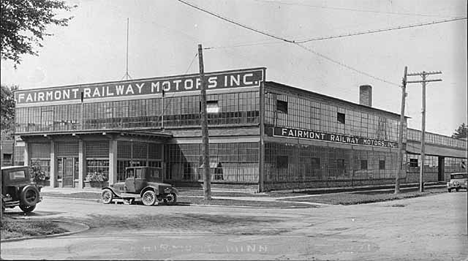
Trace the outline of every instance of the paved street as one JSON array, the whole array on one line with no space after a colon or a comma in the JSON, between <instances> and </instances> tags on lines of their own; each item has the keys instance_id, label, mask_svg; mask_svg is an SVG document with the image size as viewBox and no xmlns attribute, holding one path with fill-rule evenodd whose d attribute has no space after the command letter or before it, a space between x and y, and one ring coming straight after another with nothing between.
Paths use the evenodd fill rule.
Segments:
<instances>
[{"instance_id":1,"label":"paved street","mask_svg":"<svg viewBox=\"0 0 468 261\"><path fill-rule=\"evenodd\" d=\"M125 259L214 260L232 259L243 260L444 260L464 260L468 257L467 220L467 192L437 194L431 196L363 205L343 206L321 206L316 208L294 209L278 209L214 206L178 206L104 205L92 200L79 200L45 197L31 218L73 219L87 223L86 218L104 218L109 215L135 220L142 216L152 216L150 229L145 229L144 225L132 226L128 222L110 220L108 224L92 228L85 232L63 237L36 239L2 243L2 259ZM167 217L167 227L154 225ZM17 209L6 211L11 215L16 215Z\"/></svg>"}]
</instances>

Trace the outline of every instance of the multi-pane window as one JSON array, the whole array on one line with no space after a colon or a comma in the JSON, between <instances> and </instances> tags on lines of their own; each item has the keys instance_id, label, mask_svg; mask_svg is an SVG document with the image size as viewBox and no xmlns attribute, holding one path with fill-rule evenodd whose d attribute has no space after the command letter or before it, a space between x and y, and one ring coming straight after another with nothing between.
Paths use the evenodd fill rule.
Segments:
<instances>
[{"instance_id":1,"label":"multi-pane window","mask_svg":"<svg viewBox=\"0 0 468 261\"><path fill-rule=\"evenodd\" d=\"M269 142L265 144L265 172L267 181L293 181L295 182L313 180L346 180L351 179L362 180L369 179L370 175L374 179L385 179L392 178L395 170L387 166L396 166L397 160L397 154L392 152L383 152L335 148L309 145L300 145L273 143ZM280 168L278 158L288 156L288 168ZM386 165L386 169L379 169L379 161L385 161Z\"/></svg>"},{"instance_id":2,"label":"multi-pane window","mask_svg":"<svg viewBox=\"0 0 468 261\"><path fill-rule=\"evenodd\" d=\"M363 170L367 170L368 168L368 161L366 160L361 160L361 164L359 165L361 165L361 169Z\"/></svg>"},{"instance_id":3,"label":"multi-pane window","mask_svg":"<svg viewBox=\"0 0 468 261\"><path fill-rule=\"evenodd\" d=\"M258 143L212 143L210 146L210 171L213 181L238 182L258 182L259 167L258 163L259 159L258 155L259 151ZM166 146L166 154L167 164L166 179L183 180L201 180L203 177L203 164L201 154L201 144L170 144Z\"/></svg>"},{"instance_id":4,"label":"multi-pane window","mask_svg":"<svg viewBox=\"0 0 468 261\"><path fill-rule=\"evenodd\" d=\"M150 128L169 127L200 126L200 98L198 94L188 96L157 98L132 100L99 102L78 104L67 104L52 106L43 106L24 108L17 108L17 132L49 131L86 129L91 130L122 128ZM260 99L258 90L249 92L214 94L207 95L208 119L208 125L258 124L260 120Z\"/></svg>"},{"instance_id":5,"label":"multi-pane window","mask_svg":"<svg viewBox=\"0 0 468 261\"><path fill-rule=\"evenodd\" d=\"M418 159L410 159L409 162L409 167L418 167Z\"/></svg>"},{"instance_id":6,"label":"multi-pane window","mask_svg":"<svg viewBox=\"0 0 468 261\"><path fill-rule=\"evenodd\" d=\"M379 160L379 168L380 170L384 170L385 168L385 160Z\"/></svg>"},{"instance_id":7,"label":"multi-pane window","mask_svg":"<svg viewBox=\"0 0 468 261\"><path fill-rule=\"evenodd\" d=\"M207 113L219 113L220 111L220 107L218 105L218 101L207 101Z\"/></svg>"},{"instance_id":8,"label":"multi-pane window","mask_svg":"<svg viewBox=\"0 0 468 261\"><path fill-rule=\"evenodd\" d=\"M288 168L288 164L289 160L288 161L288 156L277 156L277 167L280 168Z\"/></svg>"},{"instance_id":9,"label":"multi-pane window","mask_svg":"<svg viewBox=\"0 0 468 261\"><path fill-rule=\"evenodd\" d=\"M277 106L276 110L279 112L287 114L288 112L288 102L286 101L277 100Z\"/></svg>"},{"instance_id":10,"label":"multi-pane window","mask_svg":"<svg viewBox=\"0 0 468 261\"><path fill-rule=\"evenodd\" d=\"M340 123L345 124L345 114L343 113L339 113L338 111L337 116L337 121Z\"/></svg>"},{"instance_id":11,"label":"multi-pane window","mask_svg":"<svg viewBox=\"0 0 468 261\"><path fill-rule=\"evenodd\" d=\"M334 134L342 134L382 140L397 141L399 119L397 115L393 116L387 113L381 112L375 112L345 103L332 100L326 100L317 97L305 95L301 96L281 94L267 91L265 103L265 122L274 126L285 127L318 131Z\"/></svg>"}]
</instances>

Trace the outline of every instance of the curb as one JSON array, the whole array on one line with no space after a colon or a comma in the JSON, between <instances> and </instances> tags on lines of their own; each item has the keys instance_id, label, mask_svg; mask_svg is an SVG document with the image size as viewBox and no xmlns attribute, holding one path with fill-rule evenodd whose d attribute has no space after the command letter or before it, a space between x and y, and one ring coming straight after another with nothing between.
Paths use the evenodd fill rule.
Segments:
<instances>
[{"instance_id":1,"label":"curb","mask_svg":"<svg viewBox=\"0 0 468 261\"><path fill-rule=\"evenodd\" d=\"M37 239L49 238L63 236L67 236L83 232L88 230L91 228L87 225L82 223L77 222L73 222L56 220L52 220L53 222L62 223L67 223L80 226L81 228L74 231L72 231L61 233L56 234L48 235L35 236L18 238L2 239L0 242L3 243L20 241L24 240Z\"/></svg>"}]
</instances>

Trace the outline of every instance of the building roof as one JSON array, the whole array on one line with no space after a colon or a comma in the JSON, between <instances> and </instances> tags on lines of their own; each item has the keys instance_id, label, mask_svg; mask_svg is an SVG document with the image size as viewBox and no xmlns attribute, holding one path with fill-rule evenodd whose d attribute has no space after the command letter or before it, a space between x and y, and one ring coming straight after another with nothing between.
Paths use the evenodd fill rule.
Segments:
<instances>
[{"instance_id":1,"label":"building roof","mask_svg":"<svg viewBox=\"0 0 468 261\"><path fill-rule=\"evenodd\" d=\"M306 94L310 94L316 96L337 101L344 103L346 103L353 106L357 106L368 110L373 110L385 113L394 115L399 117L401 115L396 113L372 107L348 101L333 97L306 90L296 87L291 86L284 84L272 81L266 81L266 86L278 87L291 89L292 90L296 92L301 92ZM405 116L405 118L409 118L411 117Z\"/></svg>"}]
</instances>

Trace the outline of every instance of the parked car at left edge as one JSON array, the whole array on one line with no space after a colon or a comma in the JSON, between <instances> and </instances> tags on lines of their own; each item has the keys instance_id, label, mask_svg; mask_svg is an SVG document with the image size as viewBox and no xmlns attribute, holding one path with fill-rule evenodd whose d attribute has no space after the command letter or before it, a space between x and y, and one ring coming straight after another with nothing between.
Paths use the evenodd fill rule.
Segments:
<instances>
[{"instance_id":1,"label":"parked car at left edge","mask_svg":"<svg viewBox=\"0 0 468 261\"><path fill-rule=\"evenodd\" d=\"M30 167L26 166L10 166L1 168L2 204L2 212L6 208L13 208L17 206L24 212L27 213L31 212L35 209L37 204L42 200L40 193L41 187L34 183L30 172Z\"/></svg>"}]
</instances>

